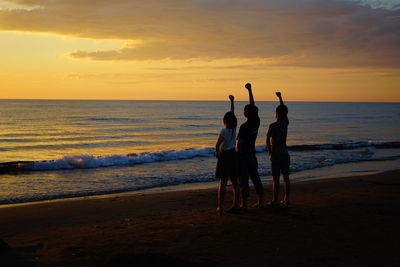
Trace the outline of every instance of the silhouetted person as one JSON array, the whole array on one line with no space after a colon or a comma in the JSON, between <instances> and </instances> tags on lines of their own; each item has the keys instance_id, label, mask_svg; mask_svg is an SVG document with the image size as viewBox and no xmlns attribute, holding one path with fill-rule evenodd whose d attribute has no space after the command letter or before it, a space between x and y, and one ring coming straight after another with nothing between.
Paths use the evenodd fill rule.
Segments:
<instances>
[{"instance_id":1,"label":"silhouetted person","mask_svg":"<svg viewBox=\"0 0 400 267\"><path fill-rule=\"evenodd\" d=\"M249 104L244 107L244 116L246 117L247 121L241 125L239 131L237 139L237 149L239 154L240 170L240 184L242 196L242 201L241 205L243 209L247 209L247 201L249 194L249 177L252 181L256 191L258 200L254 207L263 207L263 188L258 171L258 164L256 156L255 144L260 124L260 119L258 115L258 109L255 105L251 84L247 83L244 87L248 90L249 96Z\"/></svg>"},{"instance_id":2,"label":"silhouetted person","mask_svg":"<svg viewBox=\"0 0 400 267\"><path fill-rule=\"evenodd\" d=\"M279 205L278 198L279 198L280 182L280 174L282 173L283 178L285 183L284 192L284 197L280 203L284 205L289 205L290 187L289 173L290 159L286 144L288 127L289 122L287 114L288 114L288 108L284 104L280 92L275 92L280 101L280 105L276 109L275 118L276 116L276 122L270 124L267 134L266 145L270 156L271 164L271 171L273 178L273 195L272 200L269 204L272 206Z\"/></svg>"},{"instance_id":3,"label":"silhouetted person","mask_svg":"<svg viewBox=\"0 0 400 267\"><path fill-rule=\"evenodd\" d=\"M233 206L226 212L231 213L236 213L240 211L239 205L240 189L238 179L239 174L238 163L238 156L235 148L236 146L236 135L237 119L234 113L234 96L230 95L229 97L231 104L231 110L224 115L223 122L225 127L220 132L216 145L216 155L218 159L216 170L216 178L220 178L220 182L218 190L218 200L217 213L222 216L223 210L223 204L228 180L229 178L233 187Z\"/></svg>"}]
</instances>

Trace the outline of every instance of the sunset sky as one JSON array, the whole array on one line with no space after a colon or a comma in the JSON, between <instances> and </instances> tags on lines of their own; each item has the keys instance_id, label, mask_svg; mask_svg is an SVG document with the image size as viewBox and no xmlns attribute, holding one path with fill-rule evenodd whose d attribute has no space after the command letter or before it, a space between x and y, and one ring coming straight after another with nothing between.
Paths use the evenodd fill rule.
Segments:
<instances>
[{"instance_id":1,"label":"sunset sky","mask_svg":"<svg viewBox=\"0 0 400 267\"><path fill-rule=\"evenodd\" d=\"M274 92L278 89L283 92L287 100L300 101L361 101L400 102L400 0L278 0L145 0L141 1L121 0L24 0L0 1L0 99L149 99L224 100L228 94L235 94L238 100L243 100L247 97L243 85L247 82L253 82L256 100L275 100Z\"/></svg>"}]
</instances>

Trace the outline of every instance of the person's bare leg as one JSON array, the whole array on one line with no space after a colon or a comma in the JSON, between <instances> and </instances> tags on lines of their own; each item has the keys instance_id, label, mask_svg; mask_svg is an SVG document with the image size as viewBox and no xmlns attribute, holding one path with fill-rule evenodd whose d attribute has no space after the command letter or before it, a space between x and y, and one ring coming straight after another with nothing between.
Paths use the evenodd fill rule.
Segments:
<instances>
[{"instance_id":1,"label":"person's bare leg","mask_svg":"<svg viewBox=\"0 0 400 267\"><path fill-rule=\"evenodd\" d=\"M280 177L278 176L274 176L273 179L272 189L273 193L272 195L273 197L271 202L272 204L276 204L280 202L278 202L280 187Z\"/></svg>"},{"instance_id":2,"label":"person's bare leg","mask_svg":"<svg viewBox=\"0 0 400 267\"><path fill-rule=\"evenodd\" d=\"M240 188L239 183L237 178L232 178L231 181L233 189L233 203L232 207L236 209L238 209L240 206Z\"/></svg>"},{"instance_id":3,"label":"person's bare leg","mask_svg":"<svg viewBox=\"0 0 400 267\"><path fill-rule=\"evenodd\" d=\"M257 202L252 206L256 208L260 208L264 207L263 199L263 195L261 195L257 194Z\"/></svg>"},{"instance_id":4,"label":"person's bare leg","mask_svg":"<svg viewBox=\"0 0 400 267\"><path fill-rule=\"evenodd\" d=\"M284 196L283 201L285 204L289 204L290 202L289 203L290 189L290 184L289 175L283 175L284 181L285 182L284 189Z\"/></svg>"},{"instance_id":5,"label":"person's bare leg","mask_svg":"<svg viewBox=\"0 0 400 267\"><path fill-rule=\"evenodd\" d=\"M243 195L242 195L240 203L240 208L244 210L247 210L247 198L243 197Z\"/></svg>"},{"instance_id":6,"label":"person's bare leg","mask_svg":"<svg viewBox=\"0 0 400 267\"><path fill-rule=\"evenodd\" d=\"M240 183L241 197L241 201L240 208L244 210L247 210L247 201L249 194L249 180L247 176L241 176L239 181Z\"/></svg>"},{"instance_id":7,"label":"person's bare leg","mask_svg":"<svg viewBox=\"0 0 400 267\"><path fill-rule=\"evenodd\" d=\"M259 175L257 171L250 176L257 194L257 202L252 206L255 207L260 208L264 206L263 199L263 186Z\"/></svg>"},{"instance_id":8,"label":"person's bare leg","mask_svg":"<svg viewBox=\"0 0 400 267\"><path fill-rule=\"evenodd\" d=\"M227 178L221 178L218 190L218 196L217 213L220 215L222 215L223 207L224 198L226 190L227 180Z\"/></svg>"}]
</instances>

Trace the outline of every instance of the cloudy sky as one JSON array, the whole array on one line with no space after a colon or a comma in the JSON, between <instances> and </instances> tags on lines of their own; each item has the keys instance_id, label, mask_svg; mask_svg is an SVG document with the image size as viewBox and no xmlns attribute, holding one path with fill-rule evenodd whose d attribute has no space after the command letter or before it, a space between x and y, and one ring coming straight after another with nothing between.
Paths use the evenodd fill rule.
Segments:
<instances>
[{"instance_id":1,"label":"cloudy sky","mask_svg":"<svg viewBox=\"0 0 400 267\"><path fill-rule=\"evenodd\" d=\"M277 89L284 92L288 100L310 101L400 101L400 0L229 0L145 0L141 1L123 0L15 0L0 2L0 98L113 99L165 99L220 100L232 93L245 100L244 82L253 82L256 96L259 100L272 100Z\"/></svg>"}]
</instances>

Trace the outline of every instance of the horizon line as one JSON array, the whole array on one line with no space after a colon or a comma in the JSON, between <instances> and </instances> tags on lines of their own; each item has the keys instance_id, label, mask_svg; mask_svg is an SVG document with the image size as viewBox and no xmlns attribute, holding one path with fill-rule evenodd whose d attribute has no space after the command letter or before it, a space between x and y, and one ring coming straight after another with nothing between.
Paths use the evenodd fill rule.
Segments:
<instances>
[{"instance_id":1,"label":"horizon line","mask_svg":"<svg viewBox=\"0 0 400 267\"><path fill-rule=\"evenodd\" d=\"M216 102L229 101L227 100L217 100L201 99L197 100L189 99L89 99L57 98L29 98L0 98L0 102L2 100L31 100L64 101L181 101L196 102L205 101L212 102ZM400 101L335 101L313 100L285 100L285 102L303 102L326 103L400 103ZM256 102L277 102L277 100L256 100ZM234 100L237 102L246 102L249 100Z\"/></svg>"}]
</instances>

